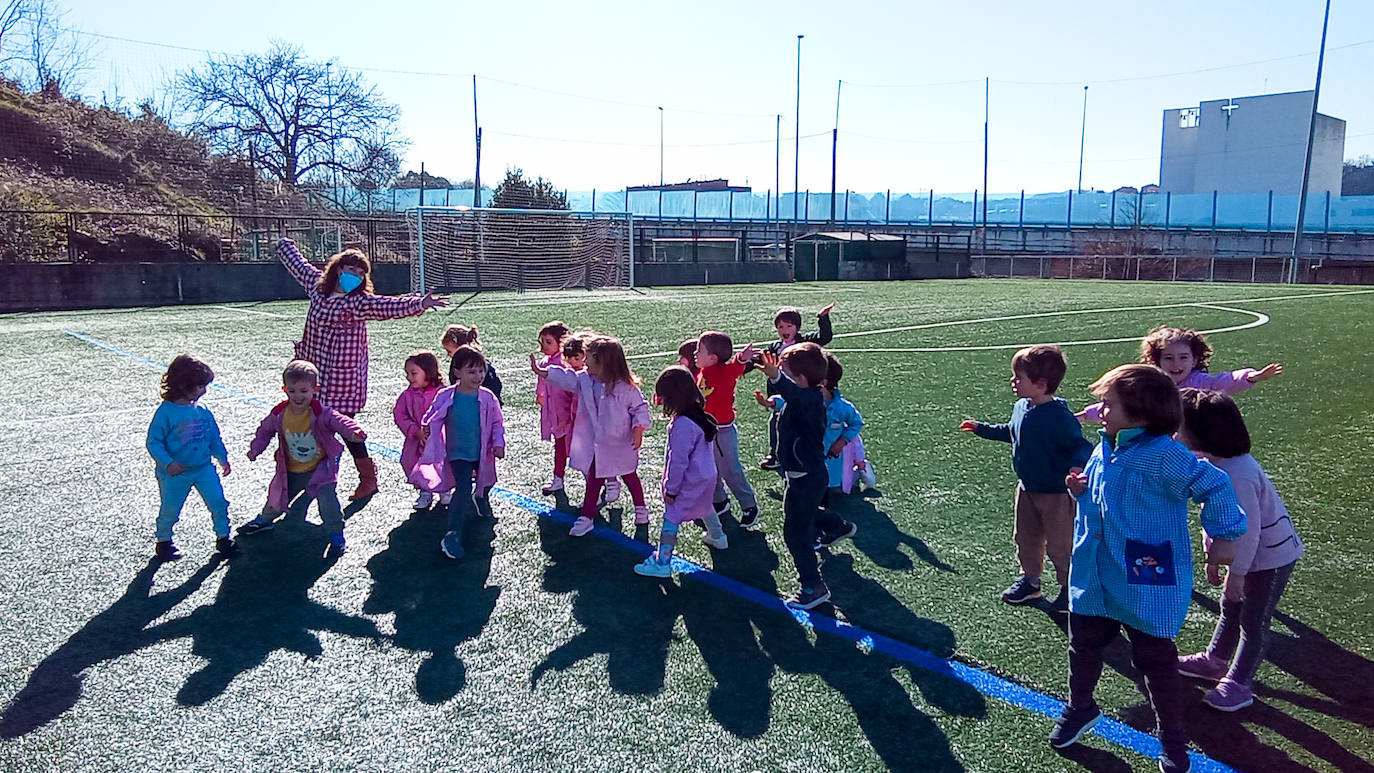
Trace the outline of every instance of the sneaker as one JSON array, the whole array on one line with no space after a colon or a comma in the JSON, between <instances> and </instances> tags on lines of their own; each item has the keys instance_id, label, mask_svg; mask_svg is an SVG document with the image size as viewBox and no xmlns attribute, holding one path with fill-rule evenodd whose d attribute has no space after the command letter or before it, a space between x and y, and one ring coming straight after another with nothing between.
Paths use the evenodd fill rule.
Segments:
<instances>
[{"instance_id":1,"label":"sneaker","mask_svg":"<svg viewBox=\"0 0 1374 773\"><path fill-rule=\"evenodd\" d=\"M452 496L452 492L447 492L440 494L439 501L440 506L448 507L451 502Z\"/></svg>"},{"instance_id":2,"label":"sneaker","mask_svg":"<svg viewBox=\"0 0 1374 773\"><path fill-rule=\"evenodd\" d=\"M461 535L455 531L448 531L441 540L441 552L447 557L454 560L463 558L465 554L462 544Z\"/></svg>"},{"instance_id":3,"label":"sneaker","mask_svg":"<svg viewBox=\"0 0 1374 773\"><path fill-rule=\"evenodd\" d=\"M599 503L602 506L618 501L621 494L621 485L619 481L615 479L610 479L606 481Z\"/></svg>"},{"instance_id":4,"label":"sneaker","mask_svg":"<svg viewBox=\"0 0 1374 773\"><path fill-rule=\"evenodd\" d=\"M1215 682L1223 678L1229 669L1229 663L1218 658L1212 657L1206 651L1178 657L1178 672L1182 675L1187 677Z\"/></svg>"},{"instance_id":5,"label":"sneaker","mask_svg":"<svg viewBox=\"0 0 1374 773\"><path fill-rule=\"evenodd\" d=\"M757 506L753 507L743 508L739 523L740 527L746 530L753 531L761 528L758 522L759 511Z\"/></svg>"},{"instance_id":6,"label":"sneaker","mask_svg":"<svg viewBox=\"0 0 1374 773\"><path fill-rule=\"evenodd\" d=\"M647 506L641 505L636 505L634 509L634 521L635 525L646 525L650 522L650 518Z\"/></svg>"},{"instance_id":7,"label":"sneaker","mask_svg":"<svg viewBox=\"0 0 1374 773\"><path fill-rule=\"evenodd\" d=\"M657 551L656 551L639 564L634 567L635 573L642 576L658 578L672 578L672 572L671 561L663 562L659 560Z\"/></svg>"},{"instance_id":8,"label":"sneaker","mask_svg":"<svg viewBox=\"0 0 1374 773\"><path fill-rule=\"evenodd\" d=\"M876 486L876 474L872 463L864 460L864 466L859 475L861 481L865 487L871 489Z\"/></svg>"},{"instance_id":9,"label":"sneaker","mask_svg":"<svg viewBox=\"0 0 1374 773\"><path fill-rule=\"evenodd\" d=\"M237 543L230 537L226 536L217 538L216 543L216 550L222 557L228 557L237 554L239 550Z\"/></svg>"},{"instance_id":10,"label":"sneaker","mask_svg":"<svg viewBox=\"0 0 1374 773\"><path fill-rule=\"evenodd\" d=\"M325 558L336 558L341 556L347 552L346 540L342 531L330 535L329 540L329 544L325 552Z\"/></svg>"},{"instance_id":11,"label":"sneaker","mask_svg":"<svg viewBox=\"0 0 1374 773\"><path fill-rule=\"evenodd\" d=\"M770 454L763 458L760 463L760 468L764 470L776 470L780 468L780 464L774 456Z\"/></svg>"},{"instance_id":12,"label":"sneaker","mask_svg":"<svg viewBox=\"0 0 1374 773\"><path fill-rule=\"evenodd\" d=\"M1024 605L1034 600L1042 598L1041 586L1040 581L1023 575L1016 580L1013 584L1003 591L1001 595L1001 600L1012 605Z\"/></svg>"},{"instance_id":13,"label":"sneaker","mask_svg":"<svg viewBox=\"0 0 1374 773\"><path fill-rule=\"evenodd\" d=\"M787 607L799 610L810 610L830 600L831 596L830 592L826 586L822 585L814 588L802 587L785 601Z\"/></svg>"},{"instance_id":14,"label":"sneaker","mask_svg":"<svg viewBox=\"0 0 1374 773\"><path fill-rule=\"evenodd\" d=\"M727 549L729 544L727 535L722 531L718 537L714 537L708 532L702 534L701 538L703 543L712 548L720 550Z\"/></svg>"},{"instance_id":15,"label":"sneaker","mask_svg":"<svg viewBox=\"0 0 1374 773\"><path fill-rule=\"evenodd\" d=\"M718 517L723 517L731 512L731 507L730 500L726 499L719 502L713 503L714 514Z\"/></svg>"},{"instance_id":16,"label":"sneaker","mask_svg":"<svg viewBox=\"0 0 1374 773\"><path fill-rule=\"evenodd\" d=\"M1164 751L1158 759L1158 767L1161 773L1185 773L1190 770L1191 763L1186 748L1169 751Z\"/></svg>"},{"instance_id":17,"label":"sneaker","mask_svg":"<svg viewBox=\"0 0 1374 773\"><path fill-rule=\"evenodd\" d=\"M413 510L426 510L430 508L433 502L433 495L431 492L423 491L419 493L413 505Z\"/></svg>"},{"instance_id":18,"label":"sneaker","mask_svg":"<svg viewBox=\"0 0 1374 773\"><path fill-rule=\"evenodd\" d=\"M1214 688L1206 693L1203 700L1209 707L1225 712L1233 712L1252 705L1254 701L1252 687L1223 677Z\"/></svg>"},{"instance_id":19,"label":"sneaker","mask_svg":"<svg viewBox=\"0 0 1374 773\"><path fill-rule=\"evenodd\" d=\"M550 482L543 486L542 491L543 495L550 495L558 491L564 490L564 479L559 476L553 476Z\"/></svg>"},{"instance_id":20,"label":"sneaker","mask_svg":"<svg viewBox=\"0 0 1374 773\"><path fill-rule=\"evenodd\" d=\"M262 515L243 524L237 529L237 533L241 536L246 536L272 529L276 525L275 520L264 520Z\"/></svg>"},{"instance_id":21,"label":"sneaker","mask_svg":"<svg viewBox=\"0 0 1374 773\"><path fill-rule=\"evenodd\" d=\"M857 525L852 522L845 521L843 527L838 531L831 533L823 533L817 537L815 544L815 550L832 547L841 540L853 537L857 530Z\"/></svg>"},{"instance_id":22,"label":"sneaker","mask_svg":"<svg viewBox=\"0 0 1374 773\"><path fill-rule=\"evenodd\" d=\"M171 540L157 542L155 548L155 557L162 561L173 561L180 560L183 556Z\"/></svg>"},{"instance_id":23,"label":"sneaker","mask_svg":"<svg viewBox=\"0 0 1374 773\"><path fill-rule=\"evenodd\" d=\"M1066 706L1061 715L1055 722L1055 726L1049 737L1049 742L1052 747L1061 749L1072 745L1101 720L1103 715L1095 703L1088 707L1082 708Z\"/></svg>"},{"instance_id":24,"label":"sneaker","mask_svg":"<svg viewBox=\"0 0 1374 773\"><path fill-rule=\"evenodd\" d=\"M1061 586L1060 590L1051 604L1051 611L1058 614L1066 614L1069 610L1069 600L1067 588Z\"/></svg>"},{"instance_id":25,"label":"sneaker","mask_svg":"<svg viewBox=\"0 0 1374 773\"><path fill-rule=\"evenodd\" d=\"M569 532L570 536L579 537L586 535L593 530L595 523L593 519L583 516L579 516L575 521Z\"/></svg>"}]
</instances>

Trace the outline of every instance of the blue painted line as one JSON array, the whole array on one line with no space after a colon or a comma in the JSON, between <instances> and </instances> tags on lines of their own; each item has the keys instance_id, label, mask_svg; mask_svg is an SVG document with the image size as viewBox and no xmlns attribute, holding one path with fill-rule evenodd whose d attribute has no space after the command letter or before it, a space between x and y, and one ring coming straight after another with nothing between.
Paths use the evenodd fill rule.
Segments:
<instances>
[{"instance_id":1,"label":"blue painted line","mask_svg":"<svg viewBox=\"0 0 1374 773\"><path fill-rule=\"evenodd\" d=\"M987 696L1053 719L1057 719L1066 705L1061 701L977 668L932 654L908 644L827 616L789 608L781 599L675 555L672 566L676 573L792 618L806 628L852 640L863 653L879 652L924 670L963 682ZM1157 758L1162 750L1158 739L1110 717L1104 717L1091 732L1116 745L1151 759ZM548 504L504 488L494 487L491 494L538 516L569 526L577 516L556 509ZM591 533L641 556L649 555L654 548L606 525L598 524ZM75 331L63 330L67 334L91 345L165 371L165 365ZM1197 751L1189 751L1192 768L1200 773L1239 773L1234 769ZM254 405L271 407L263 400L213 383L211 388ZM368 447L384 458L399 460L399 451L368 442Z\"/></svg>"}]
</instances>

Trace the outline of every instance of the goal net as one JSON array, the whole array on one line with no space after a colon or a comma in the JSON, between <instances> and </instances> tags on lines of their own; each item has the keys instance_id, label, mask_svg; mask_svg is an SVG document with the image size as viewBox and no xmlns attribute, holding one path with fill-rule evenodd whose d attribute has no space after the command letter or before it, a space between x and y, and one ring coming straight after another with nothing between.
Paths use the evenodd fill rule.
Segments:
<instances>
[{"instance_id":1,"label":"goal net","mask_svg":"<svg viewBox=\"0 0 1374 773\"><path fill-rule=\"evenodd\" d=\"M444 291L495 289L529 290L574 288L633 287L633 225L630 213L592 213L555 210L526 210L458 207L422 207L406 212L412 246L412 289L418 292L433 289Z\"/></svg>"}]
</instances>

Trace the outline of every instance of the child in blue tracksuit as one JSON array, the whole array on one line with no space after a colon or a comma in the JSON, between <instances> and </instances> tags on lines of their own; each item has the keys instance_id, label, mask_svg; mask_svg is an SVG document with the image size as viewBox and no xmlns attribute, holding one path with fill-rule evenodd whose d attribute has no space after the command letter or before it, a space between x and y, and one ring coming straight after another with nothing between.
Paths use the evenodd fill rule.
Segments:
<instances>
[{"instance_id":1,"label":"child in blue tracksuit","mask_svg":"<svg viewBox=\"0 0 1374 773\"><path fill-rule=\"evenodd\" d=\"M1103 665L1103 653L1123 627L1132 647L1133 662L1143 675L1147 694L1156 713L1163 753L1158 764L1163 773L1189 770L1182 678L1177 669L1175 638L1184 620L1193 589L1189 499L1202 504L1201 522L1213 541L1207 563L1228 565L1234 555L1234 540L1246 532L1246 519L1226 473L1196 456L1172 437L1181 425L1183 411L1178 389L1166 373L1153 365L1132 364L1114 368L1089 387L1105 406L1101 439L1084 470L1072 469L1064 482L1078 503L1069 581L1069 701L1050 736L1050 744L1059 749L1073 744L1103 716L1093 696Z\"/></svg>"},{"instance_id":2,"label":"child in blue tracksuit","mask_svg":"<svg viewBox=\"0 0 1374 773\"><path fill-rule=\"evenodd\" d=\"M173 528L179 519L182 508L192 488L196 488L210 512L220 554L229 555L237 548L230 535L229 506L212 459L219 461L223 474L229 476L231 469L217 423L211 411L197 403L215 377L208 364L184 353L173 360L161 379L163 401L154 414L147 433L146 448L157 464L155 473L159 486L161 503L157 519L155 556L162 560L176 560L182 557L173 542Z\"/></svg>"}]
</instances>

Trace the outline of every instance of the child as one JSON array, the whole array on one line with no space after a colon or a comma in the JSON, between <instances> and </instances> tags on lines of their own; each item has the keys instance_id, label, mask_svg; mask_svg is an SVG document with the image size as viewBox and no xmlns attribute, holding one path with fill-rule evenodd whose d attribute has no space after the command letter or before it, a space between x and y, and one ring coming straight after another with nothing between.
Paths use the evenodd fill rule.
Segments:
<instances>
[{"instance_id":1,"label":"child","mask_svg":"<svg viewBox=\"0 0 1374 773\"><path fill-rule=\"evenodd\" d=\"M694 377L698 374L699 366L697 363L698 339L686 339L678 348L679 366L686 368Z\"/></svg>"},{"instance_id":2,"label":"child","mask_svg":"<svg viewBox=\"0 0 1374 773\"><path fill-rule=\"evenodd\" d=\"M696 384L704 398L705 411L716 422L718 429L714 445L715 465L719 475L713 498L714 513L719 518L730 511L730 503L726 493L727 486L741 505L740 526L748 530L758 529L758 507L755 493L748 480L739 457L738 431L735 425L735 392L739 379L746 371L755 353L752 346L747 346L736 355L730 335L716 331L705 331L693 343L696 372Z\"/></svg>"},{"instance_id":3,"label":"child","mask_svg":"<svg viewBox=\"0 0 1374 773\"><path fill-rule=\"evenodd\" d=\"M827 374L822 386L822 393L826 401L827 423L822 445L827 449L828 488L848 495L852 490L857 475L868 488L876 485L876 476L866 458L864 445L859 435L864 423L861 415L853 404L841 396L838 386L843 374L843 368L836 357L826 353Z\"/></svg>"},{"instance_id":4,"label":"child","mask_svg":"<svg viewBox=\"0 0 1374 773\"><path fill-rule=\"evenodd\" d=\"M856 532L857 526L820 507L829 481L822 439L825 427L824 399L819 387L826 374L826 360L819 346L809 342L795 345L783 351L782 356L769 352L762 354L762 367L775 391L786 401L777 417L779 463L786 482L784 497L784 541L797 569L799 589L786 603L794 609L809 610L829 600L830 592L821 578L816 555L816 546L828 547Z\"/></svg>"},{"instance_id":5,"label":"child","mask_svg":"<svg viewBox=\"0 0 1374 773\"><path fill-rule=\"evenodd\" d=\"M1139 362L1154 365L1167 373L1178 387L1219 391L1232 394L1247 390L1256 384L1282 374L1283 370L1281 363L1272 363L1259 370L1248 368L1214 374L1208 372L1209 358L1214 352L1202 334L1190 329L1160 325L1152 329L1141 341ZM1101 403L1088 405L1078 416L1082 421L1101 422Z\"/></svg>"},{"instance_id":6,"label":"child","mask_svg":"<svg viewBox=\"0 0 1374 773\"><path fill-rule=\"evenodd\" d=\"M348 442L363 443L367 434L351 419L319 402L319 370L309 361L293 360L285 368L282 378L286 400L276 405L262 421L250 446L247 458L252 462L266 449L273 437L277 437L276 468L269 487L267 502L257 517L239 527L238 534L246 536L273 528L278 515L286 512L295 498L302 493L318 503L321 518L330 535L326 556L338 557L346 551L343 517L335 489L343 446L335 436L340 435Z\"/></svg>"},{"instance_id":7,"label":"child","mask_svg":"<svg viewBox=\"0 0 1374 773\"><path fill-rule=\"evenodd\" d=\"M408 480L419 457L426 438L426 430L422 420L434 397L444 385L436 355L428 351L415 351L405 360L405 374L409 387L399 395L393 409L393 418L404 437L400 463ZM433 494L421 489L413 506L414 510L427 510L432 504Z\"/></svg>"},{"instance_id":8,"label":"child","mask_svg":"<svg viewBox=\"0 0 1374 773\"><path fill-rule=\"evenodd\" d=\"M1103 402L1102 438L1084 470L1071 469L1064 483L1078 501L1070 575L1069 654L1069 701L1050 736L1050 745L1061 749L1074 743L1103 716L1093 697L1103 664L1103 652L1124 627L1132 647L1133 661L1145 679L1145 690L1155 710L1163 752L1158 764L1163 773L1186 771L1189 765L1182 684L1174 641L1189 606L1193 586L1191 544L1188 523L1188 499L1201 503L1201 522L1214 538L1207 563L1229 563L1234 539L1245 533L1245 518L1226 475L1206 461L1200 460L1170 436L1181 426L1182 406L1175 383L1161 370L1148 364L1129 364L1111 370L1089 387Z\"/></svg>"},{"instance_id":9,"label":"child","mask_svg":"<svg viewBox=\"0 0 1374 773\"><path fill-rule=\"evenodd\" d=\"M478 512L477 495L490 489L497 481L496 460L504 457L505 445L503 414L494 393L482 385L489 368L481 350L471 344L456 348L451 361L449 374L452 385L439 391L423 421L429 432L423 451L410 477L412 483L426 491L444 491L455 489L454 504L450 504L447 531L440 544L441 552L450 559L461 559L465 553L462 543L464 521L469 507Z\"/></svg>"},{"instance_id":10,"label":"child","mask_svg":"<svg viewBox=\"0 0 1374 773\"><path fill-rule=\"evenodd\" d=\"M1069 469L1085 467L1094 446L1083 437L1082 429L1065 400L1054 396L1068 368L1061 348L1050 344L1022 348L1013 355L1011 384L1016 400L1010 420L1004 424L990 424L966 419L958 428L985 438L1012 444L1012 465L1018 479L1014 502L1014 541L1022 575L1000 595L1005 603L1021 606L1041 597L1041 573L1047 552L1053 565L1060 590L1051 607L1060 613L1068 610L1067 585L1073 541L1075 502L1068 494L1064 481Z\"/></svg>"},{"instance_id":11,"label":"child","mask_svg":"<svg viewBox=\"0 0 1374 773\"><path fill-rule=\"evenodd\" d=\"M578 393L578 404L570 448L570 463L585 474L587 484L580 515L568 533L579 538L592 530L603 479L622 478L632 494L635 525L646 525L649 519L642 486L637 471L643 435L651 423L648 405L638 387L639 379L631 372L619 339L595 334L586 341L585 371L575 371L565 365L539 366L533 353L530 357L531 367L537 375L546 376L549 384L563 390Z\"/></svg>"},{"instance_id":12,"label":"child","mask_svg":"<svg viewBox=\"0 0 1374 773\"><path fill-rule=\"evenodd\" d=\"M478 339L478 331L476 326L450 325L446 329L440 342L450 359L460 346L471 345L481 349ZM504 404L501 397L502 391L502 383L493 366L489 361L486 366L487 370L481 386L491 391L500 404Z\"/></svg>"},{"instance_id":13,"label":"child","mask_svg":"<svg viewBox=\"0 0 1374 773\"><path fill-rule=\"evenodd\" d=\"M183 556L173 542L173 529L191 489L196 488L211 514L213 527L217 538L216 549L222 555L228 556L236 551L236 543L230 538L229 505L211 459L218 460L224 476L230 475L231 468L216 420L210 410L197 402L215 377L207 363L185 353L173 359L161 380L162 402L155 412L147 432L146 448L155 461L161 502L156 524L155 557L164 561L178 560Z\"/></svg>"},{"instance_id":14,"label":"child","mask_svg":"<svg viewBox=\"0 0 1374 773\"><path fill-rule=\"evenodd\" d=\"M781 308L775 315L774 324L779 340L771 343L764 351L773 354L778 354L787 348L798 343L809 342L821 346L827 345L833 339L833 331L829 314L835 305L832 301L818 313L817 320L818 332L814 334L802 334L798 332L802 321L801 314L797 309L790 307ZM779 414L770 415L769 432L770 450L760 464L762 469L771 470L780 470L780 464L777 458L778 446L778 428ZM776 394L771 379L766 388L767 395L771 396ZM812 387L817 386L819 382L813 382Z\"/></svg>"},{"instance_id":15,"label":"child","mask_svg":"<svg viewBox=\"0 0 1374 773\"><path fill-rule=\"evenodd\" d=\"M645 576L665 578L671 576L671 560L681 523L692 520L704 521L708 531L701 538L711 548L726 549L729 544L718 515L712 509L711 497L718 483L716 452L712 447L716 434L715 420L704 410L705 399L687 369L678 366L666 368L656 380L655 395L663 407L664 415L670 417L661 488L665 511L658 549L643 562L635 566L635 573Z\"/></svg>"},{"instance_id":16,"label":"child","mask_svg":"<svg viewBox=\"0 0 1374 773\"><path fill-rule=\"evenodd\" d=\"M575 394L548 387L545 378L537 378L536 402L540 407L541 440L552 439L554 444L554 459L552 480L541 489L545 496L564 489L564 477L568 455L568 445L573 424ZM551 364L563 365L563 340L569 336L569 328L560 321L555 320L544 325L539 332L540 351L543 356L539 361L540 366L546 368Z\"/></svg>"},{"instance_id":17,"label":"child","mask_svg":"<svg viewBox=\"0 0 1374 773\"><path fill-rule=\"evenodd\" d=\"M1183 424L1177 439L1227 473L1246 516L1247 531L1235 542L1235 558L1226 572L1220 618L1206 651L1179 658L1178 669L1184 676L1218 682L1204 697L1205 704L1222 711L1235 711L1253 704L1252 680L1264 656L1270 619L1304 546L1295 531L1284 502L1258 462L1250 454L1250 438L1239 409L1229 395L1185 388L1182 392ZM1221 584L1221 578L1209 564L1208 580L1214 585ZM1204 545L1213 539L1204 532Z\"/></svg>"}]
</instances>

